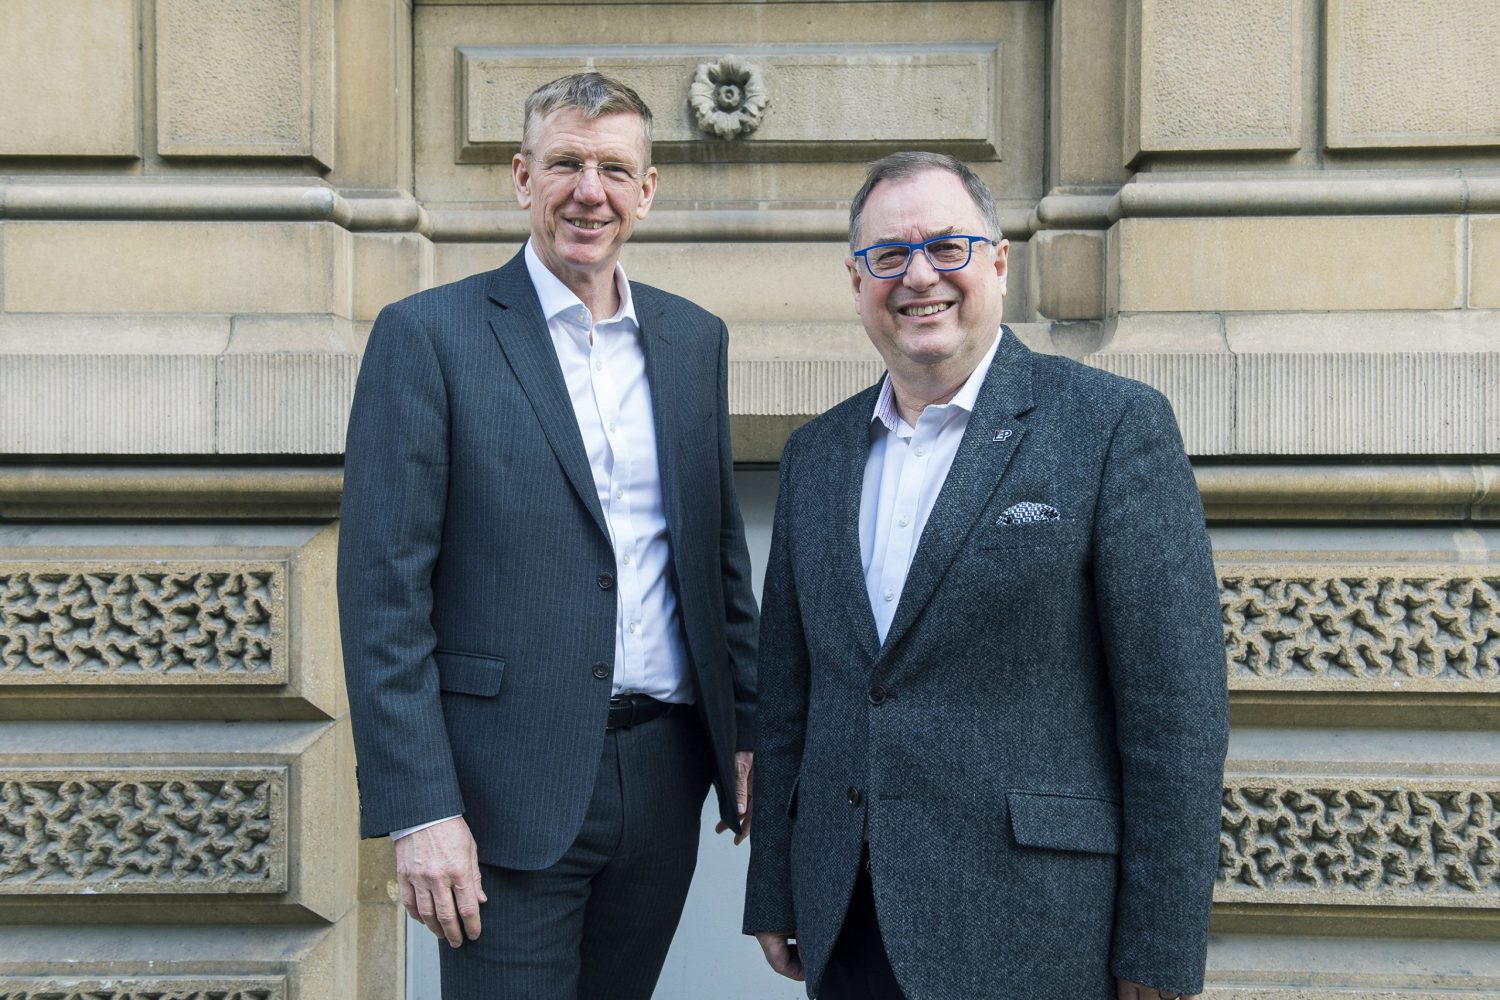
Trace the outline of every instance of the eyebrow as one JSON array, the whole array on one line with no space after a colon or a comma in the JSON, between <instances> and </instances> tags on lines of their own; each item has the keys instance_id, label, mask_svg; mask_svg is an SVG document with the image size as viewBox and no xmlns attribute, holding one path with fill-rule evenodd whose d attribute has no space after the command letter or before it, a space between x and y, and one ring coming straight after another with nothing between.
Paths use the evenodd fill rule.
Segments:
<instances>
[{"instance_id":1,"label":"eyebrow","mask_svg":"<svg viewBox=\"0 0 1500 1000\"><path fill-rule=\"evenodd\" d=\"M871 245L877 245L891 243L923 242L929 239L945 236L959 234L961 231L959 227L950 225L941 229L925 231L921 239L914 241L909 241L896 236L884 236L874 241Z\"/></svg>"}]
</instances>

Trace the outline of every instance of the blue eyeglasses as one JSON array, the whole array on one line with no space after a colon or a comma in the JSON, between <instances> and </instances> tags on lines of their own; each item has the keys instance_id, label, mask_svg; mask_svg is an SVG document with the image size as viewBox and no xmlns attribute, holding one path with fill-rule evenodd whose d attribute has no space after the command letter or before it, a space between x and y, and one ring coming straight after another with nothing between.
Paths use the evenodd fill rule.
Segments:
<instances>
[{"instance_id":1,"label":"blue eyeglasses","mask_svg":"<svg viewBox=\"0 0 1500 1000\"><path fill-rule=\"evenodd\" d=\"M938 236L918 243L894 242L881 243L854 251L854 256L863 259L867 269L872 276L883 279L896 279L905 274L916 252L922 252L935 271L953 271L962 269L970 262L974 243L995 245L996 241L984 236L955 234Z\"/></svg>"}]
</instances>

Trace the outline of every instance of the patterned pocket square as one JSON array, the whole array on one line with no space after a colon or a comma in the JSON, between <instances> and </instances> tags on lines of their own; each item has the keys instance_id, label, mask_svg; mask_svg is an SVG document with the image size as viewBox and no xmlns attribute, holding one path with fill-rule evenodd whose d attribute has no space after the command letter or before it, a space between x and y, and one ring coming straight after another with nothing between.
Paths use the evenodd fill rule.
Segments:
<instances>
[{"instance_id":1,"label":"patterned pocket square","mask_svg":"<svg viewBox=\"0 0 1500 1000\"><path fill-rule=\"evenodd\" d=\"M1061 517L1059 511L1051 505L1037 502L1025 501L1011 506L1002 513L996 523L1000 525L1020 525L1058 521Z\"/></svg>"}]
</instances>

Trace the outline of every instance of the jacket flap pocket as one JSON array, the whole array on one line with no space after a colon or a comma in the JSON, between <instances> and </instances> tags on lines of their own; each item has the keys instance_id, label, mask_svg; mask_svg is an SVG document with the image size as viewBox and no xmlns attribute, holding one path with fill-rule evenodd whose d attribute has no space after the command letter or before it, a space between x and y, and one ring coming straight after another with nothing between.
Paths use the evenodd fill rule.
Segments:
<instances>
[{"instance_id":1,"label":"jacket flap pocket","mask_svg":"<svg viewBox=\"0 0 1500 1000\"><path fill-rule=\"evenodd\" d=\"M440 651L433 653L438 670L440 690L483 696L494 696L499 692L506 661L495 657Z\"/></svg>"},{"instance_id":2,"label":"jacket flap pocket","mask_svg":"<svg viewBox=\"0 0 1500 1000\"><path fill-rule=\"evenodd\" d=\"M1121 835L1121 810L1117 803L1104 799L1078 796L1012 791L1007 794L1013 836L1020 845L1059 850L1109 854L1119 854Z\"/></svg>"}]
</instances>

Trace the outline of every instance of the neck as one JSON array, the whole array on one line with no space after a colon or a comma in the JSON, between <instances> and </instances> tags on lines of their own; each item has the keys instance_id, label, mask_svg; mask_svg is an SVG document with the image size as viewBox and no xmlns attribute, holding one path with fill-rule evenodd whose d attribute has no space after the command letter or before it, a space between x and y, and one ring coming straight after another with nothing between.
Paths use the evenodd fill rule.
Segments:
<instances>
[{"instance_id":1,"label":"neck","mask_svg":"<svg viewBox=\"0 0 1500 1000\"><path fill-rule=\"evenodd\" d=\"M614 315L621 305L613 267L601 276L596 274L559 276L563 282L581 301L590 312L596 322Z\"/></svg>"},{"instance_id":2,"label":"neck","mask_svg":"<svg viewBox=\"0 0 1500 1000\"><path fill-rule=\"evenodd\" d=\"M930 405L941 405L951 401L967 380L972 371L953 377L944 377L935 371L927 378L918 377L913 379L909 373L904 375L891 370L889 374L894 398L900 416L910 425L915 425L923 410Z\"/></svg>"}]
</instances>

